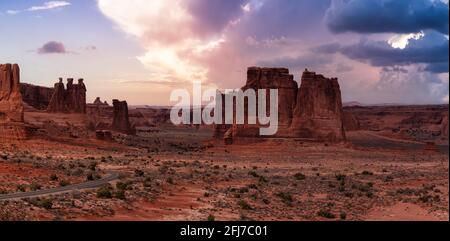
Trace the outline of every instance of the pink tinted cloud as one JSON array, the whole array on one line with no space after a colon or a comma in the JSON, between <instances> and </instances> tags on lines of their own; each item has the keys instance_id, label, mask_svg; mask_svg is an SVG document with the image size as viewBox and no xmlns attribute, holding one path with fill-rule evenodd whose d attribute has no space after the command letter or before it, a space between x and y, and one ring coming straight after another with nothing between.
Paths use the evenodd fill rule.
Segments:
<instances>
[{"instance_id":1,"label":"pink tinted cloud","mask_svg":"<svg viewBox=\"0 0 450 241\"><path fill-rule=\"evenodd\" d=\"M50 41L46 43L42 46L42 47L38 49L38 53L41 54L64 54L68 53L63 43L55 41Z\"/></svg>"}]
</instances>

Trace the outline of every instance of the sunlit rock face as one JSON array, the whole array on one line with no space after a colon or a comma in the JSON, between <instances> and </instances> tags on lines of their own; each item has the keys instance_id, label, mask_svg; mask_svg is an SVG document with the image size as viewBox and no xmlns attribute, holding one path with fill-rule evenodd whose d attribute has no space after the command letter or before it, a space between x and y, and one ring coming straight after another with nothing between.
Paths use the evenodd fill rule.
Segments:
<instances>
[{"instance_id":1,"label":"sunlit rock face","mask_svg":"<svg viewBox=\"0 0 450 241\"><path fill-rule=\"evenodd\" d=\"M20 67L16 64L5 64L0 66L0 141L11 140L18 140L26 138L26 129L24 123L24 109L22 101L22 97L20 91Z\"/></svg>"}]
</instances>

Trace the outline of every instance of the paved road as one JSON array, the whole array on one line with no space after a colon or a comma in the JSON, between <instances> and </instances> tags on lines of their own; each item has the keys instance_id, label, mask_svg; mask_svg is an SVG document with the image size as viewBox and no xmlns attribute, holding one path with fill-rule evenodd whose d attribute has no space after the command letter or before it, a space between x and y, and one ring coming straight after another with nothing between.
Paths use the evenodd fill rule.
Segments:
<instances>
[{"instance_id":1,"label":"paved road","mask_svg":"<svg viewBox=\"0 0 450 241\"><path fill-rule=\"evenodd\" d=\"M27 198L31 198L51 195L56 194L68 193L73 191L80 190L92 189L100 187L106 184L119 178L119 174L114 172L113 172L104 178L97 180L71 185L49 189L30 192L11 193L11 194L0 195L0 201L9 200L13 200Z\"/></svg>"}]
</instances>

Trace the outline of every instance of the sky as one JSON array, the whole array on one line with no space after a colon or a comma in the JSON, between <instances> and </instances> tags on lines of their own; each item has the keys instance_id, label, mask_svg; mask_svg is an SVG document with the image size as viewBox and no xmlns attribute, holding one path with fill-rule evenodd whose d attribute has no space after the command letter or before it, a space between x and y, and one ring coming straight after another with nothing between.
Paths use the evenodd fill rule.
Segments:
<instances>
[{"instance_id":1,"label":"sky","mask_svg":"<svg viewBox=\"0 0 450 241\"><path fill-rule=\"evenodd\" d=\"M239 88L245 84L247 67L253 66L270 67L288 67L299 83L304 68L332 77L339 78L344 102L357 101L366 104L392 103L407 104L428 104L449 103L449 11L448 0L168 0L78 0L56 1L34 0L0 0L0 63L20 63L22 82L51 87L59 77L84 78L88 89L88 101L92 101L98 96L110 102L114 98L127 100L131 105L170 105L170 91L180 88L192 89L192 81L202 81L204 88Z\"/></svg>"}]
</instances>

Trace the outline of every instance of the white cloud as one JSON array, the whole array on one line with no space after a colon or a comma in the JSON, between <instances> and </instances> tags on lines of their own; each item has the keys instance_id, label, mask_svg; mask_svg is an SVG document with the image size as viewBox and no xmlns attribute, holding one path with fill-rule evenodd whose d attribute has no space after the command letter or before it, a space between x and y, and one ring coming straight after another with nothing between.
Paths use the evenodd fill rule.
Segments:
<instances>
[{"instance_id":1,"label":"white cloud","mask_svg":"<svg viewBox=\"0 0 450 241\"><path fill-rule=\"evenodd\" d=\"M196 19L187 9L186 5L188 1L182 0L175 0L171 1L163 0L130 0L126 1L120 0L98 0L98 7L102 13L118 25L121 30L130 35L137 37L140 42L146 51L143 55L136 57L145 67L151 71L151 77L153 81L166 81L170 82L177 81L193 81L197 80L204 81L209 69L200 63L194 61L195 56L212 51L220 46L226 40L219 34L215 37L207 36L200 36L196 31Z\"/></svg>"},{"instance_id":2,"label":"white cloud","mask_svg":"<svg viewBox=\"0 0 450 241\"><path fill-rule=\"evenodd\" d=\"M50 2L46 2L42 5L37 6L33 6L27 9L27 11L35 11L48 10L52 9L59 8L71 5L71 3L66 1L48 1Z\"/></svg>"},{"instance_id":3,"label":"white cloud","mask_svg":"<svg viewBox=\"0 0 450 241\"><path fill-rule=\"evenodd\" d=\"M71 3L66 1L49 1L47 2L46 2L41 5L36 6L32 6L26 9L22 10L7 10L6 13L10 15L14 15L18 14L22 12L31 12L42 11L46 10L57 9L65 7L71 5Z\"/></svg>"},{"instance_id":4,"label":"white cloud","mask_svg":"<svg viewBox=\"0 0 450 241\"><path fill-rule=\"evenodd\" d=\"M424 32L420 32L418 33L404 34L396 35L392 37L388 40L388 43L394 48L405 49L409 43L409 42L411 39L418 40L424 37L425 36Z\"/></svg>"},{"instance_id":5,"label":"white cloud","mask_svg":"<svg viewBox=\"0 0 450 241\"><path fill-rule=\"evenodd\" d=\"M21 12L17 10L7 10L6 13L10 15L15 15Z\"/></svg>"}]
</instances>

